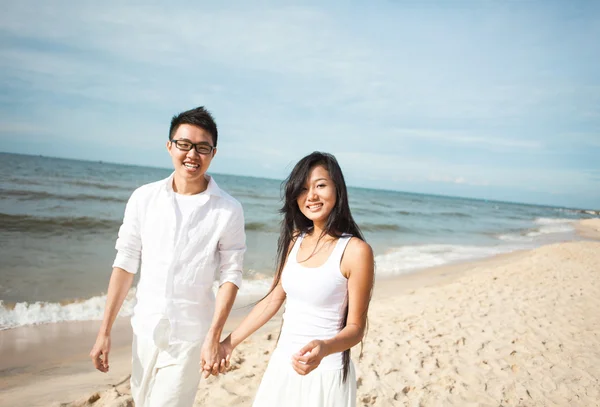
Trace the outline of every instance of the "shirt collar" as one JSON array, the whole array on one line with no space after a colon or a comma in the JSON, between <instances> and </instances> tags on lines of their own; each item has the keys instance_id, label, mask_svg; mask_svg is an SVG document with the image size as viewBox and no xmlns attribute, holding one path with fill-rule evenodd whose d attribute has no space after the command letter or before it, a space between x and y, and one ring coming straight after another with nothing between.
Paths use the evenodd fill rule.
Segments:
<instances>
[{"instance_id":1,"label":"shirt collar","mask_svg":"<svg viewBox=\"0 0 600 407\"><path fill-rule=\"evenodd\" d=\"M205 177L208 181L208 185L206 190L204 191L206 194L218 197L222 196L221 190L212 176L205 174ZM165 181L165 187L168 192L174 192L173 187L173 179L175 172L173 172Z\"/></svg>"}]
</instances>

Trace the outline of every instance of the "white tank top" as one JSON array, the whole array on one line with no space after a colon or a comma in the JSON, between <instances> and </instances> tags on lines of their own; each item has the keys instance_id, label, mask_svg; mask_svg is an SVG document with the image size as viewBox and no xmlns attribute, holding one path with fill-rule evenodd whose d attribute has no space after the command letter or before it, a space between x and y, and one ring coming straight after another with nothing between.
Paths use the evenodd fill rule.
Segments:
<instances>
[{"instance_id":1,"label":"white tank top","mask_svg":"<svg viewBox=\"0 0 600 407\"><path fill-rule=\"evenodd\" d=\"M338 239L335 247L324 264L318 267L306 267L297 262L297 255L304 233L297 238L289 255L285 266L282 272L281 283L287 297L281 333L276 352L280 355L289 359L310 341L317 339L323 340L332 338L342 330L341 324L347 302L347 280L342 273L340 268L341 258L352 235L344 235ZM342 353L337 353L324 357L318 369L330 370L343 368Z\"/></svg>"}]
</instances>

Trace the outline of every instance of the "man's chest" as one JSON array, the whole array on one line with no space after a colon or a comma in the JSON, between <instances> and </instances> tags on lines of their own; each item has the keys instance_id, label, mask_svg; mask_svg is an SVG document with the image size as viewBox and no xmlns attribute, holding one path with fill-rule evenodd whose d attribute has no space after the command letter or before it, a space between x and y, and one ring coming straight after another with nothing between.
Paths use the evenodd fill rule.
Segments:
<instances>
[{"instance_id":1,"label":"man's chest","mask_svg":"<svg viewBox=\"0 0 600 407\"><path fill-rule=\"evenodd\" d=\"M179 217L175 207L166 203L160 203L149 205L140 220L140 226L142 246L142 251L163 255L171 254L188 257L193 255L206 256L215 251L220 238L227 223L223 211L208 205L196 208L188 213L185 217Z\"/></svg>"}]
</instances>

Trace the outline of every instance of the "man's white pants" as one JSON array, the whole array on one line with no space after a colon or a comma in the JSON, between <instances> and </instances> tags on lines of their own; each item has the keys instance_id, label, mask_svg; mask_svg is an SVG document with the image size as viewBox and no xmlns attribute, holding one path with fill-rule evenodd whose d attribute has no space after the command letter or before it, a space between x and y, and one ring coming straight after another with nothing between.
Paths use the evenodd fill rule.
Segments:
<instances>
[{"instance_id":1,"label":"man's white pants","mask_svg":"<svg viewBox=\"0 0 600 407\"><path fill-rule=\"evenodd\" d=\"M155 331L154 338L141 337L133 334L132 359L131 391L136 407L189 407L193 406L200 379L200 356L202 342L184 342L168 343L170 327L167 320L162 320L158 325Z\"/></svg>"}]
</instances>

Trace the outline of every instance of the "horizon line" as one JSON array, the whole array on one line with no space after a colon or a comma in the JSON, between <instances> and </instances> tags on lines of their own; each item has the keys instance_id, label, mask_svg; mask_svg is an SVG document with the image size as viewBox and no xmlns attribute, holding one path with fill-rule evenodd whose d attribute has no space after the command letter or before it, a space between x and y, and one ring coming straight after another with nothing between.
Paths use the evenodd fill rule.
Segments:
<instances>
[{"instance_id":1,"label":"horizon line","mask_svg":"<svg viewBox=\"0 0 600 407\"><path fill-rule=\"evenodd\" d=\"M458 199L464 199L487 202L507 204L531 206L582 211L587 211L600 212L597 209L551 205L538 203L532 203L481 198L468 197L455 195L451 195L427 193L416 192L392 189L365 187L361 186L347 185L350 188L400 193L423 196ZM117 162L102 160L95 160L67 157L63 157L40 154L28 154L0 151L0 154L19 155L33 157L38 157L67 160L83 162L100 163L133 167L170 170L173 170L173 168ZM244 175L240 174L221 172L214 172L214 174L267 180L283 182L285 179L272 178L261 176Z\"/></svg>"}]
</instances>

